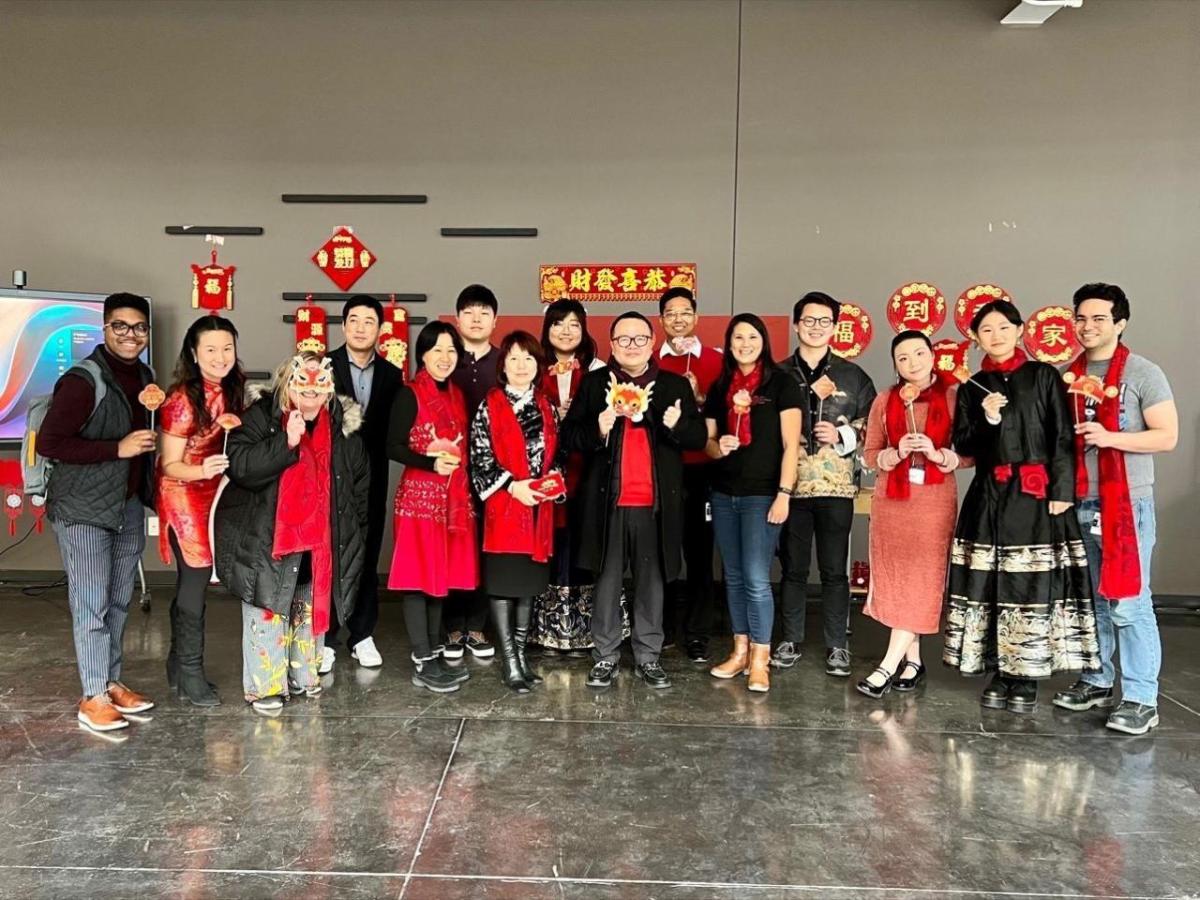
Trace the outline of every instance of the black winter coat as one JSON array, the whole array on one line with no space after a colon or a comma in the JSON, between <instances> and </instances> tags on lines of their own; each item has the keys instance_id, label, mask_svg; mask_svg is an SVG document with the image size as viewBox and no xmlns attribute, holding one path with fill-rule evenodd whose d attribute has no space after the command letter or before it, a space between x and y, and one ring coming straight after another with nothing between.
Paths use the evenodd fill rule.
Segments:
<instances>
[{"instance_id":1,"label":"black winter coat","mask_svg":"<svg viewBox=\"0 0 1200 900\"><path fill-rule=\"evenodd\" d=\"M611 368L607 367L585 374L559 431L566 450L583 453L584 469L577 495L578 513L570 524L577 532L580 568L597 574L602 570L606 547L608 519L617 499L619 462L627 420L619 416L606 444L599 431L598 416L606 408ZM684 377L659 369L646 416L649 421L663 572L666 582L676 580L682 571L683 507L683 465L681 451L702 449L707 442L707 426L697 407L690 384ZM678 400L683 414L671 430L662 425L662 414Z\"/></svg>"},{"instance_id":2,"label":"black winter coat","mask_svg":"<svg viewBox=\"0 0 1200 900\"><path fill-rule=\"evenodd\" d=\"M242 425L228 434L229 480L219 499L215 517L215 569L220 580L231 593L250 604L286 616L291 610L302 554L296 552L276 561L272 555L280 475L299 459L299 452L288 448L281 412L271 392L257 398L242 416ZM369 468L367 454L357 432L363 423L361 409L349 398L340 397L330 406L332 432L331 447L333 481L331 499L333 575L332 602L340 621L347 621L354 607L365 554Z\"/></svg>"}]
</instances>

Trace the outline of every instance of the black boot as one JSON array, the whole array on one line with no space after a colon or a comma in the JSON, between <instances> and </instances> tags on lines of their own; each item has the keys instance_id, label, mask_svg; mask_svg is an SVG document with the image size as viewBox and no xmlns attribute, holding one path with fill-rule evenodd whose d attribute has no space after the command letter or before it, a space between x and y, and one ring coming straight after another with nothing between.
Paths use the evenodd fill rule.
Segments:
<instances>
[{"instance_id":1,"label":"black boot","mask_svg":"<svg viewBox=\"0 0 1200 900\"><path fill-rule=\"evenodd\" d=\"M997 672L982 693L980 701L983 707L994 709L1005 709L1008 705L1010 687L1009 680Z\"/></svg>"},{"instance_id":2,"label":"black boot","mask_svg":"<svg viewBox=\"0 0 1200 900\"><path fill-rule=\"evenodd\" d=\"M205 677L202 661L203 638L202 633L203 617L181 609L176 614L177 634L178 678L177 689L179 697L187 700L196 706L209 707L220 705L220 701Z\"/></svg>"},{"instance_id":3,"label":"black boot","mask_svg":"<svg viewBox=\"0 0 1200 900\"><path fill-rule=\"evenodd\" d=\"M526 649L532 611L532 598L524 597L516 600L515 607L514 634L515 650L519 668L526 683L532 687L543 683L544 679L533 670L528 660Z\"/></svg>"},{"instance_id":4,"label":"black boot","mask_svg":"<svg viewBox=\"0 0 1200 900\"><path fill-rule=\"evenodd\" d=\"M1010 712L1021 713L1033 713L1037 708L1038 682L1030 679L1011 679L1007 707Z\"/></svg>"},{"instance_id":5,"label":"black boot","mask_svg":"<svg viewBox=\"0 0 1200 900\"><path fill-rule=\"evenodd\" d=\"M174 691L178 683L178 659L176 643L177 623L177 598L173 598L169 608L170 642L170 647L166 659L166 676L169 689Z\"/></svg>"},{"instance_id":6,"label":"black boot","mask_svg":"<svg viewBox=\"0 0 1200 900\"><path fill-rule=\"evenodd\" d=\"M500 649L502 658L501 679L506 686L518 693L529 693L529 686L523 676L517 657L511 622L512 600L507 598L491 597L490 601L491 611L496 634L496 642Z\"/></svg>"}]
</instances>

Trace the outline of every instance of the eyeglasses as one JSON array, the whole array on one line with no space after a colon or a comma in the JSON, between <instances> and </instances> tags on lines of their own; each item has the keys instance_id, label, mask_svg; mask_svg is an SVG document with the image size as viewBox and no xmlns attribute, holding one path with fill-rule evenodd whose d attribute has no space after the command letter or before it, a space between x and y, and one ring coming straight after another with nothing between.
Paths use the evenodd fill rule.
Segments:
<instances>
[{"instance_id":1,"label":"eyeglasses","mask_svg":"<svg viewBox=\"0 0 1200 900\"><path fill-rule=\"evenodd\" d=\"M146 323L131 324L120 320L115 320L103 326L112 330L114 335L121 337L127 336L131 332L138 337L145 337L149 334L150 326Z\"/></svg>"},{"instance_id":2,"label":"eyeglasses","mask_svg":"<svg viewBox=\"0 0 1200 900\"><path fill-rule=\"evenodd\" d=\"M653 335L637 335L631 336L626 335L613 338L612 343L617 346L623 349L629 349L630 347L643 348L649 344L653 339Z\"/></svg>"},{"instance_id":3,"label":"eyeglasses","mask_svg":"<svg viewBox=\"0 0 1200 900\"><path fill-rule=\"evenodd\" d=\"M798 321L806 327L820 327L824 328L830 326L834 323L834 319L830 317L822 317L818 318L809 316L802 318Z\"/></svg>"},{"instance_id":4,"label":"eyeglasses","mask_svg":"<svg viewBox=\"0 0 1200 900\"><path fill-rule=\"evenodd\" d=\"M691 310L686 310L667 312L663 314L663 319L689 319L694 318L695 312Z\"/></svg>"}]
</instances>

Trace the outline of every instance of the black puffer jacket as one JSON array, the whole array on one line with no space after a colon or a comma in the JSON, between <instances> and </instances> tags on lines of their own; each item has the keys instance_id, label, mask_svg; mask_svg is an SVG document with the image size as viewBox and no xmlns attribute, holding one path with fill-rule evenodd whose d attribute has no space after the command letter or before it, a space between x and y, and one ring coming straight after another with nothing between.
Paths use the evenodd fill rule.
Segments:
<instances>
[{"instance_id":1,"label":"black puffer jacket","mask_svg":"<svg viewBox=\"0 0 1200 900\"><path fill-rule=\"evenodd\" d=\"M285 616L289 614L301 560L300 552L275 560L272 555L279 484L283 471L299 460L299 452L288 448L280 410L271 392L255 398L242 417L242 425L229 433L229 481L219 499L215 519L215 569L220 580L230 592L244 601ZM369 468L366 452L358 433L362 420L361 408L349 398L340 397L330 408L332 419L332 486L331 497L333 574L332 600L340 621L346 621L353 609L365 554Z\"/></svg>"}]
</instances>

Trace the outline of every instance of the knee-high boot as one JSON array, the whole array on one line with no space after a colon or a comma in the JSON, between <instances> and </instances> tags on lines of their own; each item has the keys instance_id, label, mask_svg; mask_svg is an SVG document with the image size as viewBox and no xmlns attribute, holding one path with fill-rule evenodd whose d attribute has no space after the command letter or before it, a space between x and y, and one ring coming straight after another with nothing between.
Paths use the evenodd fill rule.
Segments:
<instances>
[{"instance_id":1,"label":"knee-high boot","mask_svg":"<svg viewBox=\"0 0 1200 900\"><path fill-rule=\"evenodd\" d=\"M489 600L498 645L502 655L501 679L504 684L517 693L529 693L529 687L524 678L517 659L511 618L513 602L507 598L493 597Z\"/></svg>"},{"instance_id":2,"label":"knee-high boot","mask_svg":"<svg viewBox=\"0 0 1200 900\"><path fill-rule=\"evenodd\" d=\"M203 615L190 610L180 608L176 612L177 632L176 636L178 661L178 693L181 698L186 699L194 705L205 707L220 705L220 700L206 679L202 663L203 643Z\"/></svg>"},{"instance_id":3,"label":"knee-high boot","mask_svg":"<svg viewBox=\"0 0 1200 900\"><path fill-rule=\"evenodd\" d=\"M531 687L543 683L544 679L533 670L527 658L526 647L532 615L532 597L522 597L515 601L514 641L517 660L523 678Z\"/></svg>"}]
</instances>

